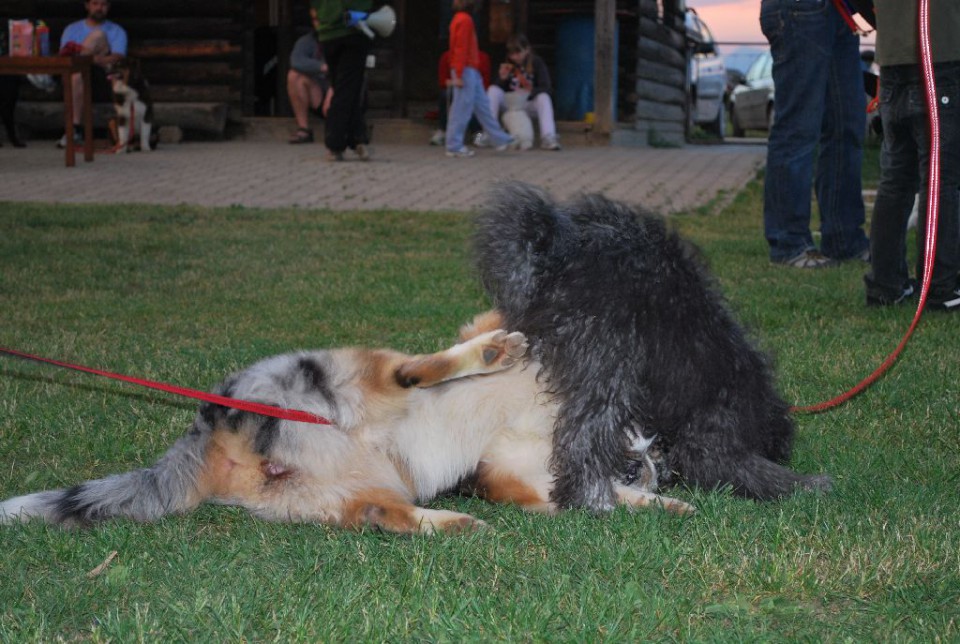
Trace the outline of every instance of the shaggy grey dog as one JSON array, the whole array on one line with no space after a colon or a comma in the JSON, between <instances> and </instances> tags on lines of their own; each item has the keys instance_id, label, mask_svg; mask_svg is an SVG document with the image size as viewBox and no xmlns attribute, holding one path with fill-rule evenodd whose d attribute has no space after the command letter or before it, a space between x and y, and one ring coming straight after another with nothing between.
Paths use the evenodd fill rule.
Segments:
<instances>
[{"instance_id":1,"label":"shaggy grey dog","mask_svg":"<svg viewBox=\"0 0 960 644\"><path fill-rule=\"evenodd\" d=\"M554 437L551 468L556 477L552 500L562 506L604 511L616 507L610 477L629 480L637 468L636 446L655 458L661 483L682 480L708 489L729 485L737 495L757 499L775 499L799 489L830 490L830 477L799 475L783 465L790 457L794 429L786 404L776 392L768 360L749 342L691 245L669 230L661 218L594 195L557 205L544 192L527 185L512 183L500 186L476 223L475 254L482 282L505 319L505 328L526 333L534 356L544 365L539 377L560 402Z\"/></svg>"}]
</instances>

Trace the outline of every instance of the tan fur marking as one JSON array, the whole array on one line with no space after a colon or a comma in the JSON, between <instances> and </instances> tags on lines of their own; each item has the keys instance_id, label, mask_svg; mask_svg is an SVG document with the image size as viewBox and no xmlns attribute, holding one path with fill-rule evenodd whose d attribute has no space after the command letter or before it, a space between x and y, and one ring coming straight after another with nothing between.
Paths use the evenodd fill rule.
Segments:
<instances>
[{"instance_id":1,"label":"tan fur marking","mask_svg":"<svg viewBox=\"0 0 960 644\"><path fill-rule=\"evenodd\" d=\"M499 329L504 327L504 321L501 313L497 308L489 311L476 315L471 322L464 325L460 328L459 333L460 341L463 342L474 338L485 333Z\"/></svg>"},{"instance_id":2,"label":"tan fur marking","mask_svg":"<svg viewBox=\"0 0 960 644\"><path fill-rule=\"evenodd\" d=\"M342 525L349 528L375 527L392 532L405 533L416 533L420 531L419 521L415 518L415 506L396 492L388 489L374 488L355 493L343 506Z\"/></svg>"},{"instance_id":3,"label":"tan fur marking","mask_svg":"<svg viewBox=\"0 0 960 644\"><path fill-rule=\"evenodd\" d=\"M242 435L222 430L215 430L207 446L205 457L205 466L201 475L198 488L208 496L237 500L254 500L260 498L262 485L265 479L261 466L261 458L250 449L248 442Z\"/></svg>"},{"instance_id":4,"label":"tan fur marking","mask_svg":"<svg viewBox=\"0 0 960 644\"><path fill-rule=\"evenodd\" d=\"M552 505L548 499L542 498L535 488L525 482L510 472L499 471L482 461L478 466L474 491L477 495L491 502L498 503L514 503L530 511L547 512L552 511Z\"/></svg>"}]
</instances>

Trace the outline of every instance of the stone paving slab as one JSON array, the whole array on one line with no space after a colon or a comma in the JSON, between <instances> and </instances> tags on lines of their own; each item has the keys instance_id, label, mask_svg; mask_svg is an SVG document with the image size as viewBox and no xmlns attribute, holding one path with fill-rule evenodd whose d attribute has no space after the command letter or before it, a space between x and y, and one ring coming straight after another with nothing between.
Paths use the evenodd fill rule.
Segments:
<instances>
[{"instance_id":1,"label":"stone paving slab","mask_svg":"<svg viewBox=\"0 0 960 644\"><path fill-rule=\"evenodd\" d=\"M640 204L667 214L713 204L721 204L732 198L756 173L765 160L765 146L736 144L692 146L673 149L614 147L571 147L560 152L533 151L496 154L491 150L478 150L475 158L447 159L441 147L389 144L373 146L373 160L365 163L353 158L341 163L328 163L321 144L292 146L283 142L229 141L162 146L154 152L114 155L99 153L91 164L79 157L75 168L64 167L63 152L47 141L34 141L26 149L0 148L0 201L30 201L80 203L196 204L204 206L291 207L360 210L395 209L425 211L468 211L480 205L491 183L503 179L518 179L541 186L561 200L582 192L600 192L612 198Z\"/></svg>"}]
</instances>

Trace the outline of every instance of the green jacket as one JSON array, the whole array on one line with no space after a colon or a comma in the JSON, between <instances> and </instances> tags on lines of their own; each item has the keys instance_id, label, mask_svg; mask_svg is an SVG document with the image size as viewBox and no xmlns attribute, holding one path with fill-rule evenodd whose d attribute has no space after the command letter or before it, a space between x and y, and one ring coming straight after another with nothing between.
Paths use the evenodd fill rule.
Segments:
<instances>
[{"instance_id":1,"label":"green jacket","mask_svg":"<svg viewBox=\"0 0 960 644\"><path fill-rule=\"evenodd\" d=\"M373 0L310 0L310 12L314 28L317 33L317 40L321 42L346 36L359 32L356 28L346 26L343 15L346 10L365 11L370 11L374 4Z\"/></svg>"}]
</instances>

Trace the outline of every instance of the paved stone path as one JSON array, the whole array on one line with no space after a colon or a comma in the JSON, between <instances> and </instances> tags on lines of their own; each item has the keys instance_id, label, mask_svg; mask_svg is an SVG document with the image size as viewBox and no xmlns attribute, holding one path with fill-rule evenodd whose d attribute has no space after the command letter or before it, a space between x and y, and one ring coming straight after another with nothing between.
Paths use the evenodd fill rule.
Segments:
<instances>
[{"instance_id":1,"label":"paved stone path","mask_svg":"<svg viewBox=\"0 0 960 644\"><path fill-rule=\"evenodd\" d=\"M26 149L0 148L0 201L30 201L88 203L192 204L218 206L331 208L337 210L383 209L467 211L479 205L493 180L514 178L542 186L561 199L583 192L601 192L612 198L642 204L666 214L730 200L763 165L766 147L757 144L695 145L674 149L572 146L560 152L531 151L499 154L481 149L473 159L449 159L442 149L425 145L386 144L373 146L373 159L366 163L353 159L340 163L325 162L322 144L293 146L277 141L188 143L164 146L153 152L122 155L97 154L94 163L85 163L79 154L76 168L65 168L62 153L48 141L33 141Z\"/></svg>"}]
</instances>

